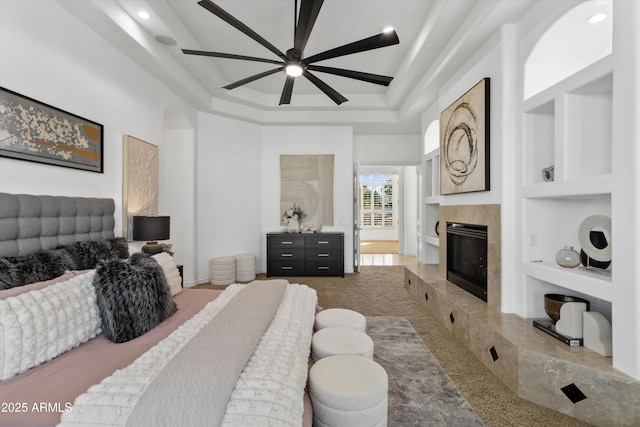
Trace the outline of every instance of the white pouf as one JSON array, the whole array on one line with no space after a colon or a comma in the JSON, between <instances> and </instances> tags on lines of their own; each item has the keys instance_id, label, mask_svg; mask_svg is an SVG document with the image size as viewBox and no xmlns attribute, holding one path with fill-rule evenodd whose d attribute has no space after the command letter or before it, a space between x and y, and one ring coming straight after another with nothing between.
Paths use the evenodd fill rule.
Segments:
<instances>
[{"instance_id":1,"label":"white pouf","mask_svg":"<svg viewBox=\"0 0 640 427\"><path fill-rule=\"evenodd\" d=\"M247 282L255 280L256 276L256 256L252 254L241 254L237 255L234 255L235 261L236 277L236 281Z\"/></svg>"},{"instance_id":2,"label":"white pouf","mask_svg":"<svg viewBox=\"0 0 640 427\"><path fill-rule=\"evenodd\" d=\"M366 318L361 314L353 310L338 308L324 309L316 315L314 328L317 331L327 327L344 326L354 328L366 333Z\"/></svg>"},{"instance_id":3,"label":"white pouf","mask_svg":"<svg viewBox=\"0 0 640 427\"><path fill-rule=\"evenodd\" d=\"M386 426L388 409L388 376L384 369L374 361L360 356L348 355L338 355L324 358L313 364L309 372L309 393L313 408L314 427L322 427L327 426L342 427Z\"/></svg>"},{"instance_id":4,"label":"white pouf","mask_svg":"<svg viewBox=\"0 0 640 427\"><path fill-rule=\"evenodd\" d=\"M363 332L357 329L341 326L336 327L328 327L320 330L313 334L312 339L311 355L314 362L323 358L336 355L358 355L373 360L374 346L373 340Z\"/></svg>"},{"instance_id":5,"label":"white pouf","mask_svg":"<svg viewBox=\"0 0 640 427\"><path fill-rule=\"evenodd\" d=\"M211 283L214 285L226 285L234 283L236 280L236 260L232 257L218 257L216 258L212 258L210 262L210 269Z\"/></svg>"}]
</instances>

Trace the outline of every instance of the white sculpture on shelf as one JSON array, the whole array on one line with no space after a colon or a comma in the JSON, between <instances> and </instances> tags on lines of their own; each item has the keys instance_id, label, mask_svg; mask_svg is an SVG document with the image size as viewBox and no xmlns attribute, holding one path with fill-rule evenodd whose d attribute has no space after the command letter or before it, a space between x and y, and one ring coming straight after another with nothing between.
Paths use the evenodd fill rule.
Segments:
<instances>
[{"instance_id":1,"label":"white sculpture on shelf","mask_svg":"<svg viewBox=\"0 0 640 427\"><path fill-rule=\"evenodd\" d=\"M583 338L583 314L587 309L587 304L583 302L567 302L562 305L560 311L560 318L556 323L555 327L557 331L572 338Z\"/></svg>"},{"instance_id":2,"label":"white sculpture on shelf","mask_svg":"<svg viewBox=\"0 0 640 427\"><path fill-rule=\"evenodd\" d=\"M583 313L583 324L584 334L583 345L587 348L603 356L608 357L612 357L612 328L609 322L601 313L588 311Z\"/></svg>"}]
</instances>

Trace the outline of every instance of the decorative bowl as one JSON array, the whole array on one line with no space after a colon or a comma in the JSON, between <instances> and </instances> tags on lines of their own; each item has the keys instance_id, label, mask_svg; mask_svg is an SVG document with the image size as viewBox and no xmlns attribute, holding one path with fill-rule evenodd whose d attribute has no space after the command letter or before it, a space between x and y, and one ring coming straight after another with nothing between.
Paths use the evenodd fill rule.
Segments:
<instances>
[{"instance_id":1,"label":"decorative bowl","mask_svg":"<svg viewBox=\"0 0 640 427\"><path fill-rule=\"evenodd\" d=\"M571 302L584 302L587 306L588 311L590 303L586 300L578 297L564 295L558 294L545 294L544 299L544 305L546 314L553 320L556 322L560 319L560 313L561 307L564 303Z\"/></svg>"}]
</instances>

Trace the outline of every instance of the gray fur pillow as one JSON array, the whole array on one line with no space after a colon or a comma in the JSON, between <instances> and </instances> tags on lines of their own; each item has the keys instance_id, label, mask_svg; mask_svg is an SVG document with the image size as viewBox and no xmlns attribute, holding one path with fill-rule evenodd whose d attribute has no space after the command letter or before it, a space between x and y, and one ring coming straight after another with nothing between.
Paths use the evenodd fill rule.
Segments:
<instances>
[{"instance_id":1,"label":"gray fur pillow","mask_svg":"<svg viewBox=\"0 0 640 427\"><path fill-rule=\"evenodd\" d=\"M8 260L4 258L0 258L0 290L9 289L20 285L20 276L18 270L14 264Z\"/></svg>"},{"instance_id":2,"label":"gray fur pillow","mask_svg":"<svg viewBox=\"0 0 640 427\"><path fill-rule=\"evenodd\" d=\"M106 240L106 242L110 249L112 254L115 258L124 259L129 258L129 251L127 239L123 237L117 237Z\"/></svg>"},{"instance_id":3,"label":"gray fur pillow","mask_svg":"<svg viewBox=\"0 0 640 427\"><path fill-rule=\"evenodd\" d=\"M55 249L51 250L44 250L29 254L6 259L12 263L17 274L17 283L13 286L19 286L53 279L62 275L65 271L74 269L75 265L69 253L64 249Z\"/></svg>"},{"instance_id":4,"label":"gray fur pillow","mask_svg":"<svg viewBox=\"0 0 640 427\"><path fill-rule=\"evenodd\" d=\"M71 253L78 270L94 269L99 262L117 258L113 254L108 244L104 241L84 241L82 242L77 242L71 245L66 246L66 249Z\"/></svg>"},{"instance_id":5,"label":"gray fur pillow","mask_svg":"<svg viewBox=\"0 0 640 427\"><path fill-rule=\"evenodd\" d=\"M176 306L172 297L161 266L152 258L140 253L132 254L128 261L114 260L99 263L93 282L96 291L97 303L102 321L102 330L105 336L110 340L117 343L125 342L142 335L153 328L176 311Z\"/></svg>"}]
</instances>

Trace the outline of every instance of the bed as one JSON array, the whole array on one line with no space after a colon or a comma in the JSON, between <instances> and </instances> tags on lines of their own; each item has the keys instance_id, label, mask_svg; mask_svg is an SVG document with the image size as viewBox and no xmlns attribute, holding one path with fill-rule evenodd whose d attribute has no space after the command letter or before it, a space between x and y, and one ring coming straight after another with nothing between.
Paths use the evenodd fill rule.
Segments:
<instances>
[{"instance_id":1,"label":"bed","mask_svg":"<svg viewBox=\"0 0 640 427\"><path fill-rule=\"evenodd\" d=\"M115 203L112 199L0 194L0 426L187 425L311 425L311 407L305 392L312 330L317 301L314 289L282 280L255 281L249 284L232 284L223 291L181 288L176 267L169 255L129 254L125 239L113 236Z\"/></svg>"}]
</instances>

